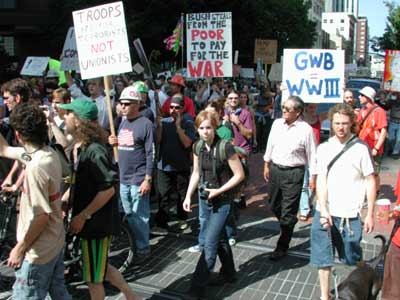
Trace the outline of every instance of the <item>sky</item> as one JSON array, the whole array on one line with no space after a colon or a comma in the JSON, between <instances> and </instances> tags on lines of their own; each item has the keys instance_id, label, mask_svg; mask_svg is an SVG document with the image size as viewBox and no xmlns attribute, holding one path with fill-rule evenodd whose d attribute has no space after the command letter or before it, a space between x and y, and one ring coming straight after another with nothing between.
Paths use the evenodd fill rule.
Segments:
<instances>
[{"instance_id":1,"label":"sky","mask_svg":"<svg viewBox=\"0 0 400 300\"><path fill-rule=\"evenodd\" d=\"M359 15L368 17L368 23L370 32L369 36L371 38L375 36L382 36L386 27L386 22L388 14L388 10L384 4L382 0L359 0ZM398 5L400 5L400 0L393 1Z\"/></svg>"}]
</instances>

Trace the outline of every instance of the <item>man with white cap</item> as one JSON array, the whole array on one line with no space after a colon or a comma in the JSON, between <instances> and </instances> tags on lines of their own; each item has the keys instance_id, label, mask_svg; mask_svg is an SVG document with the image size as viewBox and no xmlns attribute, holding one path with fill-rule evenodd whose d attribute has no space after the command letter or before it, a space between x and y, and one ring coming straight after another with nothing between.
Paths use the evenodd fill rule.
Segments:
<instances>
[{"instance_id":1,"label":"man with white cap","mask_svg":"<svg viewBox=\"0 0 400 300\"><path fill-rule=\"evenodd\" d=\"M375 163L375 174L377 181L377 188L379 191L379 174L383 151L383 147L387 133L387 123L386 112L380 107L374 103L376 92L372 87L366 86L359 91L359 97L360 103L363 107L357 115L357 121L359 129L359 138L363 140L370 147Z\"/></svg>"},{"instance_id":2,"label":"man with white cap","mask_svg":"<svg viewBox=\"0 0 400 300\"><path fill-rule=\"evenodd\" d=\"M140 111L141 101L141 95L140 86L136 84L125 88L122 92L119 101L121 108L123 118L118 131L118 137L114 136L109 136L109 143L118 145L119 170L120 174L120 196L129 226L133 233L135 238L136 248L136 255L138 260L144 259L150 252L149 238L150 230L149 226L150 212L149 196L151 188L153 167L153 139L152 124L149 119L141 115Z\"/></svg>"}]
</instances>

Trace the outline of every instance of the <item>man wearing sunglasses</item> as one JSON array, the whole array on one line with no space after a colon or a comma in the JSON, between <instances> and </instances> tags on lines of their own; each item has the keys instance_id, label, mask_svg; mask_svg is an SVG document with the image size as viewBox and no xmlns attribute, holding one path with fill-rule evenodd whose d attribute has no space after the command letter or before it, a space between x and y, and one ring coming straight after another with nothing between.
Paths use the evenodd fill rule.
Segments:
<instances>
[{"instance_id":1,"label":"man wearing sunglasses","mask_svg":"<svg viewBox=\"0 0 400 300\"><path fill-rule=\"evenodd\" d=\"M141 99L140 85L136 85L127 87L122 91L119 102L122 114L122 121L119 127L118 133L118 137L112 136L109 137L109 143L113 145L118 144L119 171L120 173L120 196L123 208L130 228L135 238L136 250L136 261L143 260L150 252L149 236L150 232L149 222L150 218L150 193L152 180L153 164L153 139L152 124L149 119L140 114Z\"/></svg>"},{"instance_id":2,"label":"man wearing sunglasses","mask_svg":"<svg viewBox=\"0 0 400 300\"><path fill-rule=\"evenodd\" d=\"M279 221L280 225L280 236L276 248L271 254L269 258L274 261L278 260L286 256L292 236L295 224L297 223L297 214L299 207L305 167L309 166L311 175L315 175L316 153L316 143L312 128L304 121L300 117L304 109L304 103L299 96L291 96L283 103L282 110L282 118L275 120L272 126L264 158L265 163L264 168L264 178L269 184L269 191L268 202L272 210Z\"/></svg>"},{"instance_id":3,"label":"man wearing sunglasses","mask_svg":"<svg viewBox=\"0 0 400 300\"><path fill-rule=\"evenodd\" d=\"M168 213L169 209L168 204L173 201L177 204L176 209L177 217L180 221L180 229L185 230L187 226L186 220L188 215L183 209L182 203L185 198L190 176L191 160L190 156L191 152L191 147L195 138L195 131L193 119L188 113L184 113L184 100L182 94L175 94L171 99L169 106L169 117L163 119L157 129L157 142L160 146L159 155L159 161L157 166L158 172L158 186L160 194L160 201L159 210L156 216L156 222L158 226L164 229L168 229L169 214Z\"/></svg>"}]
</instances>

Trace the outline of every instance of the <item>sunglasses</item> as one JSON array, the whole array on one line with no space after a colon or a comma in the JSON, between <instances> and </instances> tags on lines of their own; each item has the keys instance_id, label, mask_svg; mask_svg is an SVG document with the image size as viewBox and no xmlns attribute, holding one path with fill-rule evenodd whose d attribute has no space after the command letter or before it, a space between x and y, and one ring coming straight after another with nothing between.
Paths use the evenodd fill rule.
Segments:
<instances>
[{"instance_id":1,"label":"sunglasses","mask_svg":"<svg viewBox=\"0 0 400 300\"><path fill-rule=\"evenodd\" d=\"M282 110L289 113L293 112L296 110L286 107L287 106L282 106Z\"/></svg>"},{"instance_id":2,"label":"sunglasses","mask_svg":"<svg viewBox=\"0 0 400 300\"><path fill-rule=\"evenodd\" d=\"M181 106L176 106L170 105L170 109L174 110L178 110L181 109Z\"/></svg>"},{"instance_id":3,"label":"sunglasses","mask_svg":"<svg viewBox=\"0 0 400 300\"><path fill-rule=\"evenodd\" d=\"M130 106L132 104L134 104L130 102L128 103L124 103L120 102L120 105L123 107Z\"/></svg>"},{"instance_id":4,"label":"sunglasses","mask_svg":"<svg viewBox=\"0 0 400 300\"><path fill-rule=\"evenodd\" d=\"M14 97L12 95L7 97L5 96L1 97L4 99L2 100L7 100L11 97Z\"/></svg>"}]
</instances>

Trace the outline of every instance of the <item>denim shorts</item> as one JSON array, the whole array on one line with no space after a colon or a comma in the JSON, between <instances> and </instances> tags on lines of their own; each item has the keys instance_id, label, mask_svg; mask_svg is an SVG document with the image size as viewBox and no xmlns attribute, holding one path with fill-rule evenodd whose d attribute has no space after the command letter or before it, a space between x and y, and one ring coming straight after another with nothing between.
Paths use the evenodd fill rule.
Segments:
<instances>
[{"instance_id":1,"label":"denim shorts","mask_svg":"<svg viewBox=\"0 0 400 300\"><path fill-rule=\"evenodd\" d=\"M334 258L335 250L337 250L341 262L348 265L355 265L362 257L362 250L360 245L362 236L362 228L360 216L353 218L348 218L333 217L332 215L334 226L331 227L330 232L329 232L320 225L320 212L316 211L311 228L311 245L310 266L317 268L322 268L331 267L334 262ZM343 230L340 230L340 225L343 220Z\"/></svg>"},{"instance_id":2,"label":"denim shorts","mask_svg":"<svg viewBox=\"0 0 400 300\"><path fill-rule=\"evenodd\" d=\"M63 250L58 255L49 262L45 264L33 264L26 260L24 260L20 268L15 272L16 280L13 287L13 299L36 300L44 300L49 292L52 299L68 300L72 299L66 288L64 280L64 275Z\"/></svg>"}]
</instances>

